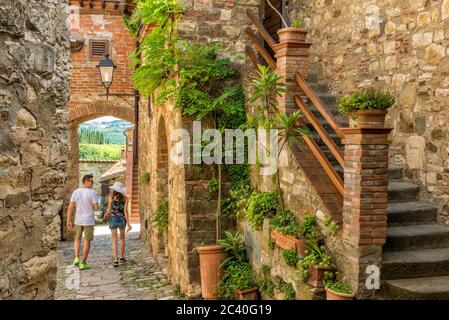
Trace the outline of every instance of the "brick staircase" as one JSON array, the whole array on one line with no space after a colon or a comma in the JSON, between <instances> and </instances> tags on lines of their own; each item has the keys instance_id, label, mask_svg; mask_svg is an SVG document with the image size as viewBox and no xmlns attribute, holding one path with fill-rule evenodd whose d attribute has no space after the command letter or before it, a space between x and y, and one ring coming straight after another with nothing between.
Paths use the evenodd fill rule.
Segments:
<instances>
[{"instance_id":1,"label":"brick staircase","mask_svg":"<svg viewBox=\"0 0 449 320\"><path fill-rule=\"evenodd\" d=\"M389 198L387 213L388 226L386 243L383 249L383 261L381 273L382 282L381 297L387 299L449 299L449 228L437 223L437 208L431 205L417 200L420 189L418 185L403 181L403 168L390 166L388 173L389 182L388 189ZM312 69L307 82L343 128L348 126L348 120L339 114L336 103L336 98L330 94L326 86L318 82L318 72ZM315 131L315 140L320 147L339 175L343 178L343 169ZM339 147L343 150L340 139L310 101L306 101L309 107Z\"/></svg>"},{"instance_id":2,"label":"brick staircase","mask_svg":"<svg viewBox=\"0 0 449 320\"><path fill-rule=\"evenodd\" d=\"M138 166L136 163L133 167L132 188L131 208L130 217L130 222L132 223L136 223L140 222L140 213L139 192L139 181Z\"/></svg>"}]
</instances>

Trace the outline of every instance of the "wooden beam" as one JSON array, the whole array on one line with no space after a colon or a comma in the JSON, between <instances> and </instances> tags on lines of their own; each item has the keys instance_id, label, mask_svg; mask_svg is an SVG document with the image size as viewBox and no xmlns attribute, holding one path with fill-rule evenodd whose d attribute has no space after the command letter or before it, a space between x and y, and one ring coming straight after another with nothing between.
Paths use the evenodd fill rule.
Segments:
<instances>
[{"instance_id":1,"label":"wooden beam","mask_svg":"<svg viewBox=\"0 0 449 320\"><path fill-rule=\"evenodd\" d=\"M257 69L260 63L258 59L256 54L252 48L248 47L246 47L246 53L249 57Z\"/></svg>"},{"instance_id":2,"label":"wooden beam","mask_svg":"<svg viewBox=\"0 0 449 320\"><path fill-rule=\"evenodd\" d=\"M311 123L323 141L330 150L336 159L343 168L344 166L344 157L342 151L338 147L333 139L332 139L316 117L309 109L307 105L303 101L303 100L295 94L294 98L297 105L310 123Z\"/></svg>"},{"instance_id":3,"label":"wooden beam","mask_svg":"<svg viewBox=\"0 0 449 320\"><path fill-rule=\"evenodd\" d=\"M79 0L79 3L80 7L84 7L84 1L83 0Z\"/></svg>"},{"instance_id":4,"label":"wooden beam","mask_svg":"<svg viewBox=\"0 0 449 320\"><path fill-rule=\"evenodd\" d=\"M257 37L254 33L250 27L246 27L245 33L249 36L253 43L256 47L259 52L265 60L271 69L276 70L276 63L264 47L259 41Z\"/></svg>"},{"instance_id":5,"label":"wooden beam","mask_svg":"<svg viewBox=\"0 0 449 320\"><path fill-rule=\"evenodd\" d=\"M340 177L335 170L329 161L323 153L319 147L313 139L307 136L303 136L304 140L323 168L342 196L344 193L344 184Z\"/></svg>"},{"instance_id":6,"label":"wooden beam","mask_svg":"<svg viewBox=\"0 0 449 320\"><path fill-rule=\"evenodd\" d=\"M265 40L269 45L273 51L276 51L274 47L277 44L268 32L261 23L248 8L246 12L249 18L253 23L258 31Z\"/></svg>"},{"instance_id":7,"label":"wooden beam","mask_svg":"<svg viewBox=\"0 0 449 320\"><path fill-rule=\"evenodd\" d=\"M94 4L93 5L93 0L89 0L89 7L92 8L93 8Z\"/></svg>"},{"instance_id":8,"label":"wooden beam","mask_svg":"<svg viewBox=\"0 0 449 320\"><path fill-rule=\"evenodd\" d=\"M104 0L102 0L102 4L101 5L104 10L106 7L106 1Z\"/></svg>"},{"instance_id":9,"label":"wooden beam","mask_svg":"<svg viewBox=\"0 0 449 320\"><path fill-rule=\"evenodd\" d=\"M327 109L323 103L313 90L302 77L298 74L296 74L295 77L297 84L305 94L311 101L313 104L323 116L325 119L334 130L341 139L344 139L344 134L341 130L340 126L337 122L333 116Z\"/></svg>"}]
</instances>

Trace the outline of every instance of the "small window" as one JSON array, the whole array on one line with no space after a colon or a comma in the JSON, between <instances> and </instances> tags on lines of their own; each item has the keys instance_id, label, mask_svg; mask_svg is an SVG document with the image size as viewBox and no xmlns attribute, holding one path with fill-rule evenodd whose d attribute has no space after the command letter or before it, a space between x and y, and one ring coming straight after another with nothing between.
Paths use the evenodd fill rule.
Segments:
<instances>
[{"instance_id":1,"label":"small window","mask_svg":"<svg viewBox=\"0 0 449 320\"><path fill-rule=\"evenodd\" d=\"M105 53L109 53L109 41L107 40L91 40L90 43L90 60L101 60L103 57Z\"/></svg>"}]
</instances>

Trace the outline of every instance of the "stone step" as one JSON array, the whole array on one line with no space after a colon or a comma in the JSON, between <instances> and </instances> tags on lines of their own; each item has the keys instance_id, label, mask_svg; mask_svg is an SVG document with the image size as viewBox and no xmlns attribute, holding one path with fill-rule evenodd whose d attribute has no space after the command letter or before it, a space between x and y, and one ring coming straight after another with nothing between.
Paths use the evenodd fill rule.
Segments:
<instances>
[{"instance_id":1,"label":"stone step","mask_svg":"<svg viewBox=\"0 0 449 320\"><path fill-rule=\"evenodd\" d=\"M318 82L308 82L309 85L312 89L317 95L323 94L327 94L328 93L328 89L327 85L316 83Z\"/></svg>"},{"instance_id":2,"label":"stone step","mask_svg":"<svg viewBox=\"0 0 449 320\"><path fill-rule=\"evenodd\" d=\"M413 200L416 200L420 189L418 185L410 183L405 182L389 181L388 193L389 201L392 202L405 202Z\"/></svg>"},{"instance_id":3,"label":"stone step","mask_svg":"<svg viewBox=\"0 0 449 320\"><path fill-rule=\"evenodd\" d=\"M437 213L438 209L431 205L423 202L413 201L412 202L394 203L389 203L387 211L388 224L391 226L403 225L420 224L436 221Z\"/></svg>"},{"instance_id":4,"label":"stone step","mask_svg":"<svg viewBox=\"0 0 449 320\"><path fill-rule=\"evenodd\" d=\"M403 178L403 168L399 166L391 165L389 165L388 172L387 172L389 181L390 180L398 180Z\"/></svg>"},{"instance_id":5,"label":"stone step","mask_svg":"<svg viewBox=\"0 0 449 320\"><path fill-rule=\"evenodd\" d=\"M390 299L411 300L436 300L449 299L449 276L440 276L438 277L426 277L406 279L390 280L385 282L386 291Z\"/></svg>"},{"instance_id":6,"label":"stone step","mask_svg":"<svg viewBox=\"0 0 449 320\"><path fill-rule=\"evenodd\" d=\"M384 248L391 248L392 250L398 251L406 249L431 248L441 248L449 245L449 228L435 223L431 224L426 224L406 226L392 227L387 228L387 239Z\"/></svg>"},{"instance_id":7,"label":"stone step","mask_svg":"<svg viewBox=\"0 0 449 320\"><path fill-rule=\"evenodd\" d=\"M415 278L420 277L443 276L449 276L449 248L439 248L437 249L426 249L403 251L398 252L392 251L384 251L382 258L382 277L387 280L394 279Z\"/></svg>"}]
</instances>

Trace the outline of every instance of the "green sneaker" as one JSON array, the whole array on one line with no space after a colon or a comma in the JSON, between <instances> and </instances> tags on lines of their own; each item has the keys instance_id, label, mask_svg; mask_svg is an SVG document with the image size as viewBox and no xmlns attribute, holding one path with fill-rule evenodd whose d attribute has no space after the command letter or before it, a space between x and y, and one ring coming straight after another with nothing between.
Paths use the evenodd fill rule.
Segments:
<instances>
[{"instance_id":1,"label":"green sneaker","mask_svg":"<svg viewBox=\"0 0 449 320\"><path fill-rule=\"evenodd\" d=\"M80 264L80 260L79 257L76 257L73 262L73 265L78 266Z\"/></svg>"},{"instance_id":2,"label":"green sneaker","mask_svg":"<svg viewBox=\"0 0 449 320\"><path fill-rule=\"evenodd\" d=\"M90 269L90 265L89 265L86 263L81 263L80 266L80 270L85 270Z\"/></svg>"}]
</instances>

